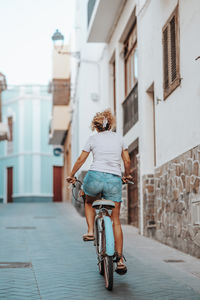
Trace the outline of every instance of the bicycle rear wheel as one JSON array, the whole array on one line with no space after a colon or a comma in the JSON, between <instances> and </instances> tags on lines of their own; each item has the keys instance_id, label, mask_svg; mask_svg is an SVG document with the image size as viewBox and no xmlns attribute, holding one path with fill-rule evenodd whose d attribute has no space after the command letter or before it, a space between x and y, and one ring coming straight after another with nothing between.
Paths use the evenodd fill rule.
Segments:
<instances>
[{"instance_id":1,"label":"bicycle rear wheel","mask_svg":"<svg viewBox=\"0 0 200 300\"><path fill-rule=\"evenodd\" d=\"M104 259L104 272L105 286L108 290L112 290L113 286L113 258L112 256L108 256L106 255Z\"/></svg>"},{"instance_id":2,"label":"bicycle rear wheel","mask_svg":"<svg viewBox=\"0 0 200 300\"><path fill-rule=\"evenodd\" d=\"M95 220L95 242L96 250L98 258L98 263L99 273L102 275L104 275L104 263L102 257L103 259L102 254L101 256L103 250L105 246L104 245L105 240L103 236L103 232L99 232L98 229L98 220L99 219Z\"/></svg>"}]
</instances>

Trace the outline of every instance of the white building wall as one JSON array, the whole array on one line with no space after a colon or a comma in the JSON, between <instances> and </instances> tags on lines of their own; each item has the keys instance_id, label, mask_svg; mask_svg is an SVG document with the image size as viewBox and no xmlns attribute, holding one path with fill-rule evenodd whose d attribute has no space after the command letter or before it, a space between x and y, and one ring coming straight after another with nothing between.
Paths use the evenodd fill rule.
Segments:
<instances>
[{"instance_id":1,"label":"white building wall","mask_svg":"<svg viewBox=\"0 0 200 300\"><path fill-rule=\"evenodd\" d=\"M200 119L197 114L200 110L200 104L199 99L200 95L199 86L199 62L194 59L199 55L200 41L196 35L196 30L199 26L200 4L198 0L187 1L169 0L162 1L128 0L125 5L114 31L103 59L107 61L107 66L115 53L116 67L116 90L117 112L117 132L122 133L122 103L124 99L124 61L121 55L123 35L127 26L131 15L135 8L137 17L138 57L138 72L139 82L138 86L139 104L139 122L123 137L129 146L139 136L139 149L141 157L141 175L154 172L154 166L153 102L151 96L147 93L147 89L154 83L155 119L156 149L156 166L159 166L170 160L200 143ZM163 59L162 36L162 28L178 3L179 1L180 39L180 72L182 80L180 85L164 102L163 97ZM110 102L112 97L112 77L109 70L109 90ZM89 55L89 48L93 44L89 44L85 50ZM157 103L157 98L162 101Z\"/></svg>"},{"instance_id":2,"label":"white building wall","mask_svg":"<svg viewBox=\"0 0 200 300\"><path fill-rule=\"evenodd\" d=\"M52 71L52 78L55 79L65 79L70 77L70 56L68 55L58 53L58 50L54 48L53 50L52 57L53 66ZM70 46L65 44L61 52L70 52Z\"/></svg>"},{"instance_id":3,"label":"white building wall","mask_svg":"<svg viewBox=\"0 0 200 300\"><path fill-rule=\"evenodd\" d=\"M180 72L182 80L180 85L164 102L163 97L163 66L162 29L178 2L177 0L167 1L150 1L138 15L138 42L139 64L139 89L140 115L142 118L142 136L141 151L143 154L142 165L142 173L148 173L153 170L152 155L153 148L150 136L152 133L149 125L151 122L151 116L149 104L149 97L146 92L151 83L155 82L155 100L158 98L162 100L158 105L155 105L156 123L156 141L157 167L172 159L200 143L200 119L198 116L200 109L200 104L199 100L200 96L199 83L199 64L195 59L199 54L200 44L200 40L196 38L196 30L199 26L200 2L196 0L189 1L179 1L180 39Z\"/></svg>"},{"instance_id":4,"label":"white building wall","mask_svg":"<svg viewBox=\"0 0 200 300\"><path fill-rule=\"evenodd\" d=\"M197 30L200 24L200 1L196 0L187 1L183 0L127 0L123 10L115 27L110 41L107 45L107 50L104 55L102 61L106 62L109 69L109 85L108 90L110 103L113 97L112 84L113 78L111 72L111 62L114 56L116 64L116 91L117 113L117 131L122 134L123 130L123 118L122 103L125 98L125 88L124 61L122 53L124 39L128 32L126 30L133 21L132 14L136 7L137 25L138 67L138 94L139 120L127 133L124 137L125 141L129 145L139 137L140 169L140 223L141 234L143 231L143 201L142 178L144 174L150 174L154 173L154 169L171 160L200 143L200 120L199 116L200 106L200 93L199 76L200 60L195 61L195 58L200 55L200 40L197 36ZM165 24L179 2L180 49L180 67L181 83L166 100L163 100L163 58L162 29ZM147 91L153 83L154 89L154 99ZM155 130L154 127L154 110L155 112ZM156 165L154 160L155 152L156 154ZM154 132L155 134L155 148L154 145Z\"/></svg>"},{"instance_id":5,"label":"white building wall","mask_svg":"<svg viewBox=\"0 0 200 300\"><path fill-rule=\"evenodd\" d=\"M109 68L107 64L107 48L105 44L86 43L87 33L87 0L77 0L76 7L76 22L75 27L76 29L75 34L76 42L72 46L74 51L80 51L80 60L76 63L72 64L72 84L74 93L72 95L72 108L73 112L72 119L72 165L74 163L81 152L87 139L92 133L90 126L92 118L96 113L110 106L108 94L109 76ZM80 171L88 170L91 162L91 157L83 166Z\"/></svg>"},{"instance_id":6,"label":"white building wall","mask_svg":"<svg viewBox=\"0 0 200 300\"><path fill-rule=\"evenodd\" d=\"M136 1L131 0L127 2L121 15L119 19L108 46L108 55L107 63L109 63L114 54L115 55L116 67L116 93L117 115L117 131L119 134L123 134L123 118L122 103L125 99L125 83L124 64L123 53L122 55L123 47L123 42L122 42L124 31L127 26L127 23L130 18L133 11L136 5ZM129 145L139 136L139 124L137 124L133 130L131 129L124 137L125 142ZM112 85L112 78L110 78L110 88ZM112 90L109 95L112 96Z\"/></svg>"}]
</instances>

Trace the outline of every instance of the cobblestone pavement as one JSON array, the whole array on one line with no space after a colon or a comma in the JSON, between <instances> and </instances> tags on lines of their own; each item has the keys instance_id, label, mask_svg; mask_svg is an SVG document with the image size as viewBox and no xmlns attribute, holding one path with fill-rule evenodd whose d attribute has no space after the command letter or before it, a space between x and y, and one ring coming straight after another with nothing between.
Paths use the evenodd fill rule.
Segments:
<instances>
[{"instance_id":1,"label":"cobblestone pavement","mask_svg":"<svg viewBox=\"0 0 200 300\"><path fill-rule=\"evenodd\" d=\"M80 217L73 207L69 204L48 203L20 204L0 204L0 299L13 300L21 300L42 299L46 300L77 299L83 300L88 299L132 299L136 300L143 299L163 299L171 300L178 299L195 300L200 299L200 260L197 259L154 241L138 235L136 229L130 226L123 226L125 241L125 255L127 259L128 272L124 277L114 273L114 288L112 292L105 290L103 277L99 274L97 269L95 248L92 243L82 241L81 236L86 231L85 219ZM168 263L163 260L183 260L183 262L175 263ZM30 263L26 266L18 263Z\"/></svg>"}]
</instances>

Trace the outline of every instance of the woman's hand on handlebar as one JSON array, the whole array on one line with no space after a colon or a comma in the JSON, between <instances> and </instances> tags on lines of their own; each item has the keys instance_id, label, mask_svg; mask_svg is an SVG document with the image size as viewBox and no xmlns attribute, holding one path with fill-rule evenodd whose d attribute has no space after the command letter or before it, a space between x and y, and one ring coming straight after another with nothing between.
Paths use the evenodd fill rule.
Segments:
<instances>
[{"instance_id":1,"label":"woman's hand on handlebar","mask_svg":"<svg viewBox=\"0 0 200 300\"><path fill-rule=\"evenodd\" d=\"M70 176L69 175L66 179L68 183L75 184L76 180L77 180L76 177Z\"/></svg>"},{"instance_id":2,"label":"woman's hand on handlebar","mask_svg":"<svg viewBox=\"0 0 200 300\"><path fill-rule=\"evenodd\" d=\"M125 183L133 182L133 177L130 175L126 176L124 176L122 177L122 181Z\"/></svg>"}]
</instances>

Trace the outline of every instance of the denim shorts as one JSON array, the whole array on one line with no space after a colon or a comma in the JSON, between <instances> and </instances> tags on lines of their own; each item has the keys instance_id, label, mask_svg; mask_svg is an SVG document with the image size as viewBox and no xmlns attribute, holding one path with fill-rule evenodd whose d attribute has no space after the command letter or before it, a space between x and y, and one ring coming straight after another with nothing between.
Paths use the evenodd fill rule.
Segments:
<instances>
[{"instance_id":1,"label":"denim shorts","mask_svg":"<svg viewBox=\"0 0 200 300\"><path fill-rule=\"evenodd\" d=\"M103 198L107 200L111 200L115 202L122 202L122 182L121 177L113 174L102 172L89 170L86 175L83 181L83 189L85 194L94 197L101 193Z\"/></svg>"}]
</instances>

